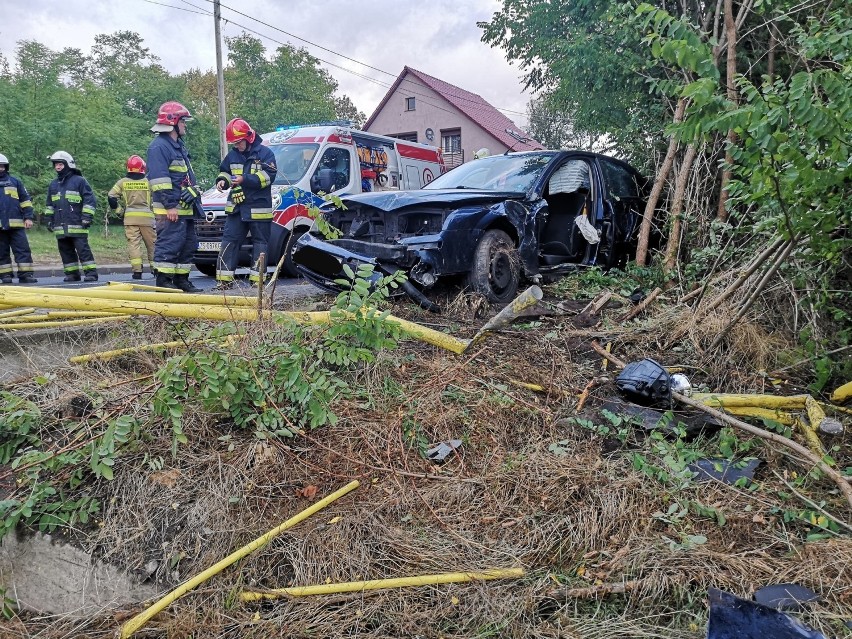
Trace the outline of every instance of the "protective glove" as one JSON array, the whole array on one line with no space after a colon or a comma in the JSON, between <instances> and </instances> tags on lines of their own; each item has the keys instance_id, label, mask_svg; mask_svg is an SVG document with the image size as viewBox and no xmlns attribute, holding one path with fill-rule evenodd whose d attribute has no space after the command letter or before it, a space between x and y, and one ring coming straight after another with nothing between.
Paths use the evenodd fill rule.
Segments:
<instances>
[{"instance_id":1,"label":"protective glove","mask_svg":"<svg viewBox=\"0 0 852 639\"><path fill-rule=\"evenodd\" d=\"M115 211L118 207L118 200L116 197L108 196L108 200L109 206L112 211Z\"/></svg>"},{"instance_id":2,"label":"protective glove","mask_svg":"<svg viewBox=\"0 0 852 639\"><path fill-rule=\"evenodd\" d=\"M83 229L88 229L91 225L92 221L89 219L85 219L85 218L81 220L81 225Z\"/></svg>"},{"instance_id":3,"label":"protective glove","mask_svg":"<svg viewBox=\"0 0 852 639\"><path fill-rule=\"evenodd\" d=\"M232 187L230 194L231 199L234 204L240 204L244 202L246 198L243 188L239 185Z\"/></svg>"},{"instance_id":4,"label":"protective glove","mask_svg":"<svg viewBox=\"0 0 852 639\"><path fill-rule=\"evenodd\" d=\"M54 225L53 220L51 220L47 222L46 227L48 231L52 233L54 230Z\"/></svg>"},{"instance_id":5,"label":"protective glove","mask_svg":"<svg viewBox=\"0 0 852 639\"><path fill-rule=\"evenodd\" d=\"M196 185L190 185L182 188L180 196L180 201L188 206L183 208L190 208L197 198L200 197L200 191Z\"/></svg>"}]
</instances>

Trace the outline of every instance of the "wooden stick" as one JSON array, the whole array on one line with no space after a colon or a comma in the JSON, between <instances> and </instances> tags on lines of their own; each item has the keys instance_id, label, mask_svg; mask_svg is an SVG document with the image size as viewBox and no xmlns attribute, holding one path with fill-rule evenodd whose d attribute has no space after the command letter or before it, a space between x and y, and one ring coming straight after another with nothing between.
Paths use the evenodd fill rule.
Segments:
<instances>
[{"instance_id":1,"label":"wooden stick","mask_svg":"<svg viewBox=\"0 0 852 639\"><path fill-rule=\"evenodd\" d=\"M681 402L702 411L731 426L761 438L778 443L798 453L810 461L833 480L847 500L850 510L852 510L852 488L843 476L806 447L801 445L794 441L782 436L751 425L679 393L673 392L671 396ZM625 363L604 350L597 341L592 341L592 347L597 353L613 362L617 367L625 368Z\"/></svg>"},{"instance_id":2,"label":"wooden stick","mask_svg":"<svg viewBox=\"0 0 852 639\"><path fill-rule=\"evenodd\" d=\"M592 598L600 595L621 594L635 589L641 585L643 581L637 580L630 580L632 581L613 583L604 583L587 587L567 588L549 591L546 597L559 601L563 601L580 598Z\"/></svg>"}]
</instances>

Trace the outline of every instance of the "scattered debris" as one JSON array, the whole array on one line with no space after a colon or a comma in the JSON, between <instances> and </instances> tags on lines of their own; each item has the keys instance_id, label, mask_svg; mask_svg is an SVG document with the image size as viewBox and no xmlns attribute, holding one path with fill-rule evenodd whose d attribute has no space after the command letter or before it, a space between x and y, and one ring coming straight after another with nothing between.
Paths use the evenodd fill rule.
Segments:
<instances>
[{"instance_id":1,"label":"scattered debris","mask_svg":"<svg viewBox=\"0 0 852 639\"><path fill-rule=\"evenodd\" d=\"M662 288L657 287L649 294L629 312L623 316L620 320L623 323L628 321L634 318L644 311L662 292Z\"/></svg>"},{"instance_id":2,"label":"scattered debris","mask_svg":"<svg viewBox=\"0 0 852 639\"><path fill-rule=\"evenodd\" d=\"M783 584L774 584L758 589L754 594L754 600L758 603L779 610L800 610L803 608L802 604L821 600L820 596L809 588L796 584L785 583Z\"/></svg>"},{"instance_id":3,"label":"scattered debris","mask_svg":"<svg viewBox=\"0 0 852 639\"><path fill-rule=\"evenodd\" d=\"M616 380L616 385L623 394L633 401L646 406L671 406L671 382L669 374L662 365L652 359L647 358L640 361L627 364Z\"/></svg>"},{"instance_id":4,"label":"scattered debris","mask_svg":"<svg viewBox=\"0 0 852 639\"><path fill-rule=\"evenodd\" d=\"M697 460L689 465L688 469L696 473L695 480L702 481L717 480L732 485L744 478L750 483L753 479L755 471L763 461L756 458L745 460L730 460L722 458L709 458Z\"/></svg>"},{"instance_id":5,"label":"scattered debris","mask_svg":"<svg viewBox=\"0 0 852 639\"><path fill-rule=\"evenodd\" d=\"M462 445L462 440L454 439L444 442L442 442L426 451L427 458L431 461L438 464L443 464L450 455L458 448Z\"/></svg>"},{"instance_id":6,"label":"scattered debris","mask_svg":"<svg viewBox=\"0 0 852 639\"><path fill-rule=\"evenodd\" d=\"M792 616L764 605L740 598L732 594L710 587L708 594L710 609L707 639L765 639L770 637L774 639L827 639L823 634L810 628Z\"/></svg>"}]
</instances>

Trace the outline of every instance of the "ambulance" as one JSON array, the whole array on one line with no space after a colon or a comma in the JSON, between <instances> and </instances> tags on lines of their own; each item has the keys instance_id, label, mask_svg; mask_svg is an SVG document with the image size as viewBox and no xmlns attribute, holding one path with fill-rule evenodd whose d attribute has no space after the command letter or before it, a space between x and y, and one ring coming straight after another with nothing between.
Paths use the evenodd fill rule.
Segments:
<instances>
[{"instance_id":1,"label":"ambulance","mask_svg":"<svg viewBox=\"0 0 852 639\"><path fill-rule=\"evenodd\" d=\"M357 130L342 123L287 127L262 135L263 143L272 150L276 158L277 176L272 188L274 212L266 261L268 272L272 272L283 255L288 254L282 265L282 275L297 276L290 252L297 239L309 229L313 222L308 209L325 203L321 194L332 194L339 197L370 191L395 191L419 189L446 171L439 148ZM203 274L214 276L224 230L227 193L211 189L201 196L205 219L197 222L198 248L194 255L194 264ZM250 235L240 252L240 266L249 267L251 259L251 239Z\"/></svg>"}]
</instances>

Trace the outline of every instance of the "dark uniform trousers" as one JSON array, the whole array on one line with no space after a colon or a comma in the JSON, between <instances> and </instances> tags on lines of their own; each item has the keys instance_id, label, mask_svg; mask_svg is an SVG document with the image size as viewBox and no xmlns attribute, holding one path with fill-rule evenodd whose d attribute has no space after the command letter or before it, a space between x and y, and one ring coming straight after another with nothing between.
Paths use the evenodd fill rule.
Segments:
<instances>
[{"instance_id":1,"label":"dark uniform trousers","mask_svg":"<svg viewBox=\"0 0 852 639\"><path fill-rule=\"evenodd\" d=\"M239 260L239 251L250 230L251 233L253 245L250 279L255 282L259 279L258 270L258 262L261 252L268 257L268 247L271 225L271 220L251 221L245 221L241 219L241 215L238 211L227 215L223 235L222 245L217 270L225 276L216 278L227 281L232 280Z\"/></svg>"},{"instance_id":2,"label":"dark uniform trousers","mask_svg":"<svg viewBox=\"0 0 852 639\"><path fill-rule=\"evenodd\" d=\"M12 228L14 229L4 230L0 229L0 277L5 276L11 276L13 272L10 256L10 250L14 255L14 259L18 266L18 276L29 274L33 274L33 269L32 256L25 229L21 228Z\"/></svg>"},{"instance_id":3,"label":"dark uniform trousers","mask_svg":"<svg viewBox=\"0 0 852 639\"><path fill-rule=\"evenodd\" d=\"M79 263L85 273L96 272L97 267L93 253L88 242L88 235L68 235L56 237L58 248L64 267L66 274L79 275Z\"/></svg>"},{"instance_id":4,"label":"dark uniform trousers","mask_svg":"<svg viewBox=\"0 0 852 639\"><path fill-rule=\"evenodd\" d=\"M165 215L156 215L156 238L154 256L155 267L161 272L170 276L183 273L189 273L192 266L194 253L197 248L198 242L195 225L195 221L192 217L183 215L175 222L169 221Z\"/></svg>"}]
</instances>

